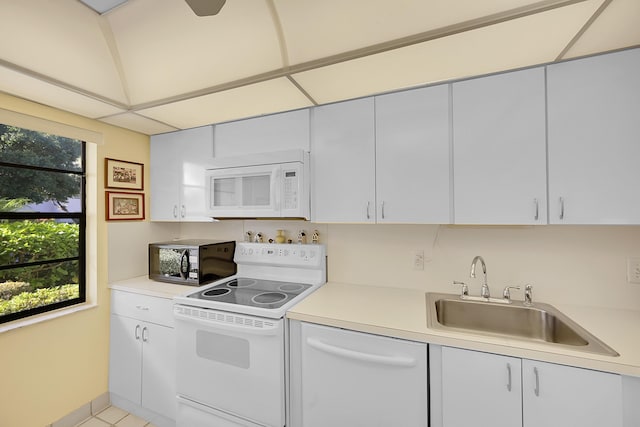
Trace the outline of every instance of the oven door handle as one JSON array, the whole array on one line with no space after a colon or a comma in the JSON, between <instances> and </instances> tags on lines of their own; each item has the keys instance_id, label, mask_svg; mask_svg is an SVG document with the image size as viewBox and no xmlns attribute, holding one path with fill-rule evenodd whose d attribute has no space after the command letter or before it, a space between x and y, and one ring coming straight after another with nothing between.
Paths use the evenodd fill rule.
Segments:
<instances>
[{"instance_id":1,"label":"oven door handle","mask_svg":"<svg viewBox=\"0 0 640 427\"><path fill-rule=\"evenodd\" d=\"M249 325L245 325L245 322L240 323L224 322L182 314L174 311L174 315L175 319L197 324L212 329L220 329L233 332L254 335L271 336L278 335L280 331L279 325L275 323L277 321L261 321L262 327L255 326L255 320L230 314L224 317L231 316L234 320L238 319L242 320L249 319Z\"/></svg>"},{"instance_id":2,"label":"oven door handle","mask_svg":"<svg viewBox=\"0 0 640 427\"><path fill-rule=\"evenodd\" d=\"M391 366L398 367L414 367L417 363L416 359L410 357L398 356L388 356L362 352L332 345L315 338L307 338L306 341L308 345L315 349L326 353L361 362L366 362Z\"/></svg>"}]
</instances>

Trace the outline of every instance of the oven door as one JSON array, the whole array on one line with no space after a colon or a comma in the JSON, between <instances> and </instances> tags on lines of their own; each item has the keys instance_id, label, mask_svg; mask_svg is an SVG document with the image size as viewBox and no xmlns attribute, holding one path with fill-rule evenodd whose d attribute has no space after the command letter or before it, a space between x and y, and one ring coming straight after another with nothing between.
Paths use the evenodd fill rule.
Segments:
<instances>
[{"instance_id":1,"label":"oven door","mask_svg":"<svg viewBox=\"0 0 640 427\"><path fill-rule=\"evenodd\" d=\"M183 398L238 418L238 425L280 427L285 426L284 330L284 319L268 319L176 304L174 308L177 342L177 394Z\"/></svg>"}]
</instances>

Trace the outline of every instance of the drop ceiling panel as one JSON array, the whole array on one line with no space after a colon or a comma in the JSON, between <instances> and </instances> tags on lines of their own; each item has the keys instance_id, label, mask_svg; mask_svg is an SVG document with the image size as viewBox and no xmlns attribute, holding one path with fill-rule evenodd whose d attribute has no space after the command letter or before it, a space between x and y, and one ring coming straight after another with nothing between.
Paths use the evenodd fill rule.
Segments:
<instances>
[{"instance_id":1,"label":"drop ceiling panel","mask_svg":"<svg viewBox=\"0 0 640 427\"><path fill-rule=\"evenodd\" d=\"M2 21L0 28L0 38L3 42L0 52L1 59L9 63L28 69L45 76L120 102L126 102L119 75L98 21L100 17L90 9L77 1L23 0L1 0L0 5L0 14Z\"/></svg>"},{"instance_id":2,"label":"drop ceiling panel","mask_svg":"<svg viewBox=\"0 0 640 427\"><path fill-rule=\"evenodd\" d=\"M302 63L429 31L471 20L538 3L541 1L522 0L374 0L279 0L274 2L282 25L291 65Z\"/></svg>"},{"instance_id":3,"label":"drop ceiling panel","mask_svg":"<svg viewBox=\"0 0 640 427\"><path fill-rule=\"evenodd\" d=\"M640 1L636 0L613 0L603 12L593 23L568 52L564 57L567 58L586 55L594 53L602 52L630 46L640 45Z\"/></svg>"},{"instance_id":4,"label":"drop ceiling panel","mask_svg":"<svg viewBox=\"0 0 640 427\"><path fill-rule=\"evenodd\" d=\"M177 129L154 120L132 113L127 112L127 113L120 114L108 117L101 118L100 121L110 124L142 133L147 135L151 135L178 130Z\"/></svg>"},{"instance_id":5,"label":"drop ceiling panel","mask_svg":"<svg viewBox=\"0 0 640 427\"><path fill-rule=\"evenodd\" d=\"M0 91L19 97L30 100L66 111L72 112L90 118L95 118L120 113L124 110L83 95L79 94L22 74L0 66Z\"/></svg>"},{"instance_id":6,"label":"drop ceiling panel","mask_svg":"<svg viewBox=\"0 0 640 427\"><path fill-rule=\"evenodd\" d=\"M517 68L552 61L572 38L600 4L600 0L591 0L570 6L435 40L359 59L296 74L292 77L320 104L424 84Z\"/></svg>"},{"instance_id":7,"label":"drop ceiling panel","mask_svg":"<svg viewBox=\"0 0 640 427\"><path fill-rule=\"evenodd\" d=\"M197 17L183 0L137 0L131 1L106 15L114 34L126 78L132 105L141 104L195 91L281 68L283 63L278 39L266 0L229 0L217 16Z\"/></svg>"},{"instance_id":8,"label":"drop ceiling panel","mask_svg":"<svg viewBox=\"0 0 640 427\"><path fill-rule=\"evenodd\" d=\"M138 111L138 113L181 129L228 121L236 119L301 108L311 106L311 102L285 77L271 80L221 92L161 106Z\"/></svg>"}]
</instances>

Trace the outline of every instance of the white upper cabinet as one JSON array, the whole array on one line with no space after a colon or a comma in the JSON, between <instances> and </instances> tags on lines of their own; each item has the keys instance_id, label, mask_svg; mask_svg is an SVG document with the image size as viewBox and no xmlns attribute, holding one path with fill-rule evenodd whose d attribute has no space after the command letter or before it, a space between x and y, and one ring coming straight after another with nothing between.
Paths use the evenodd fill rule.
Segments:
<instances>
[{"instance_id":1,"label":"white upper cabinet","mask_svg":"<svg viewBox=\"0 0 640 427\"><path fill-rule=\"evenodd\" d=\"M635 49L551 65L547 69L549 170L549 222L555 224L640 224L640 200L637 196L637 185L640 181L640 168L637 163L640 158L640 49Z\"/></svg>"},{"instance_id":2,"label":"white upper cabinet","mask_svg":"<svg viewBox=\"0 0 640 427\"><path fill-rule=\"evenodd\" d=\"M213 134L212 125L180 131L152 136L150 150L151 168L150 172L151 180L151 219L159 221L211 221L206 215L205 204L205 172L207 165L212 160Z\"/></svg>"},{"instance_id":3,"label":"white upper cabinet","mask_svg":"<svg viewBox=\"0 0 640 427\"><path fill-rule=\"evenodd\" d=\"M304 109L220 124L214 126L214 157L221 157L240 156L248 154L299 149L309 151L309 117L310 113L308 109Z\"/></svg>"},{"instance_id":4,"label":"white upper cabinet","mask_svg":"<svg viewBox=\"0 0 640 427\"><path fill-rule=\"evenodd\" d=\"M376 193L377 207L377 222L392 223L417 223L446 224L451 222L450 213L450 133L449 84L424 88L379 96L375 98Z\"/></svg>"},{"instance_id":5,"label":"white upper cabinet","mask_svg":"<svg viewBox=\"0 0 640 427\"><path fill-rule=\"evenodd\" d=\"M312 183L312 220L320 222L399 223L450 223L450 191L449 90L447 84L317 107L312 110L312 140L311 161Z\"/></svg>"},{"instance_id":6,"label":"white upper cabinet","mask_svg":"<svg viewBox=\"0 0 640 427\"><path fill-rule=\"evenodd\" d=\"M453 157L454 179L454 223L461 224L547 224L545 89L544 68L533 68L453 83Z\"/></svg>"},{"instance_id":7,"label":"white upper cabinet","mask_svg":"<svg viewBox=\"0 0 640 427\"><path fill-rule=\"evenodd\" d=\"M317 107L312 110L311 168L312 202L312 220L319 222L346 222L371 223L375 222L375 142L374 119L374 99L370 97L362 99Z\"/></svg>"}]
</instances>

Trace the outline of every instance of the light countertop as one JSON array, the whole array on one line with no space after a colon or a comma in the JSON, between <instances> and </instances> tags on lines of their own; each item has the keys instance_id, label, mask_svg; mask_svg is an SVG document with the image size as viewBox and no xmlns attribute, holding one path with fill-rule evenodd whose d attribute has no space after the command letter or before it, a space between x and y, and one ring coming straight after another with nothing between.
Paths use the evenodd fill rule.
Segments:
<instances>
[{"instance_id":1,"label":"light countertop","mask_svg":"<svg viewBox=\"0 0 640 427\"><path fill-rule=\"evenodd\" d=\"M171 299L176 296L191 292L195 289L193 286L175 284L151 280L146 276L140 276L134 278L113 282L108 285L111 289L141 294L158 297Z\"/></svg>"},{"instance_id":2,"label":"light countertop","mask_svg":"<svg viewBox=\"0 0 640 427\"><path fill-rule=\"evenodd\" d=\"M640 325L640 311L622 310L554 304L555 307L618 352L621 356L615 357L578 351L563 346L513 339L431 329L427 327L427 309L425 291L334 283L327 283L287 312L287 318L358 331L423 342L489 352L628 375L640 376L640 333L634 328Z\"/></svg>"}]
</instances>

